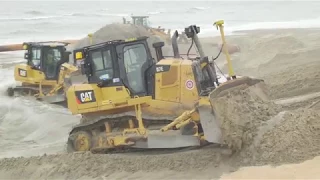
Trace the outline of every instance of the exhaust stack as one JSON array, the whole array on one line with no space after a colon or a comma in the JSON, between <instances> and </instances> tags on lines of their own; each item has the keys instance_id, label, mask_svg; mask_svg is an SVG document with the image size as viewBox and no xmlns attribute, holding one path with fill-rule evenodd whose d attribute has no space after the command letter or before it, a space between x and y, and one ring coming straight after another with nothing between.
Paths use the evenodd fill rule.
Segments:
<instances>
[{"instance_id":1,"label":"exhaust stack","mask_svg":"<svg viewBox=\"0 0 320 180\"><path fill-rule=\"evenodd\" d=\"M178 46L177 39L179 35L177 30L176 30L172 37L172 49L173 47L174 58L180 58L179 50Z\"/></svg>"}]
</instances>

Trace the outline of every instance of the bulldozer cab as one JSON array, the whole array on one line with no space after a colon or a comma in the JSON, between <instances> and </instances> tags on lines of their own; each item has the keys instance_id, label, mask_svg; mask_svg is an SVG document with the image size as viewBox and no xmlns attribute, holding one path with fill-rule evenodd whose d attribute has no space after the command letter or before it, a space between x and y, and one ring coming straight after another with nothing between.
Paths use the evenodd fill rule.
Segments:
<instances>
[{"instance_id":1,"label":"bulldozer cab","mask_svg":"<svg viewBox=\"0 0 320 180\"><path fill-rule=\"evenodd\" d=\"M111 41L89 46L74 50L74 57L75 61L81 61L81 72L86 75L90 84L97 84L101 87L119 86L123 85L130 90L130 94L133 96L151 96L155 99L155 73L162 72L160 68L164 68L164 65L156 65L151 55L147 42L147 37L141 37L128 40L121 40ZM209 61L207 56L202 56L195 59L189 59L186 61L192 61L192 70L195 77L195 85L199 95L206 96L219 84L213 64ZM177 30L172 40L172 44L174 51L174 60L181 60L177 43L178 33ZM156 52L158 61L165 59L162 54L163 42L153 43ZM186 29L186 33L190 38L195 39L200 31L198 27L191 26ZM200 44L197 40L196 45L200 49ZM165 67L170 67L170 65L165 65Z\"/></svg>"},{"instance_id":2,"label":"bulldozer cab","mask_svg":"<svg viewBox=\"0 0 320 180\"><path fill-rule=\"evenodd\" d=\"M23 47L26 51L24 56L27 61L27 64L33 68L31 69L39 70L45 73L46 80L58 80L59 73L61 64L62 64L69 61L69 56L70 52L67 52L65 47L68 43L52 42L32 42L30 43L23 43Z\"/></svg>"},{"instance_id":3,"label":"bulldozer cab","mask_svg":"<svg viewBox=\"0 0 320 180\"><path fill-rule=\"evenodd\" d=\"M146 27L150 27L149 26L148 20L149 16L131 16L133 24L142 26Z\"/></svg>"},{"instance_id":4,"label":"bulldozer cab","mask_svg":"<svg viewBox=\"0 0 320 180\"><path fill-rule=\"evenodd\" d=\"M136 95L143 96L150 94L151 88L147 85L149 81L147 73L153 64L153 60L146 41L147 37L141 37L128 40L123 40L111 41L74 50L74 59L77 61L82 60L81 68L81 72L87 76L89 84L98 84L99 87L107 87L123 85L129 90L132 96Z\"/></svg>"}]
</instances>

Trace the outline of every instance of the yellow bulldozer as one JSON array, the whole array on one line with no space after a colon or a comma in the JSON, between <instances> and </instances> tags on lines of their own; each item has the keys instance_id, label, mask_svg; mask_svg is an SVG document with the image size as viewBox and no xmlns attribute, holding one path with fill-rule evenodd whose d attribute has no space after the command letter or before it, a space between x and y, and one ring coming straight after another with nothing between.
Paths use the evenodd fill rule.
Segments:
<instances>
[{"instance_id":1,"label":"yellow bulldozer","mask_svg":"<svg viewBox=\"0 0 320 180\"><path fill-rule=\"evenodd\" d=\"M72 114L81 114L82 118L79 124L71 129L67 143L67 152L88 151L99 153L129 149L147 149L196 147L211 143L224 144L221 140L222 134L211 103L212 97L217 96L223 91L233 87L245 84L253 88L259 88L259 84L264 80L235 76L230 63L230 80L224 83L219 82L213 61L208 58L204 53L197 35L200 31L199 27L192 25L185 29L185 34L191 39L198 49L200 57L184 59L180 56L177 42L178 32L176 31L172 37L173 57L163 57L162 51L163 41L152 44L156 51L158 61L153 60L145 37L111 41L89 46L74 50L74 58L81 63L81 72L87 76L88 84L71 85L66 92L68 107ZM214 24L220 28L221 36L224 44L223 21L218 21ZM227 62L231 63L229 58Z\"/></svg>"},{"instance_id":2,"label":"yellow bulldozer","mask_svg":"<svg viewBox=\"0 0 320 180\"><path fill-rule=\"evenodd\" d=\"M64 80L73 72L77 70L77 68L69 63L69 56L71 53L66 50L66 46L70 43L65 42L51 41L47 41L45 42L27 42L23 43L23 48L25 51L24 58L28 61L25 63L16 65L14 69L14 77L17 85L13 87L10 87L6 90L9 96L23 95L27 95L34 96L39 100L43 100L51 103L55 103L59 104L66 105L66 101L64 91Z\"/></svg>"}]
</instances>

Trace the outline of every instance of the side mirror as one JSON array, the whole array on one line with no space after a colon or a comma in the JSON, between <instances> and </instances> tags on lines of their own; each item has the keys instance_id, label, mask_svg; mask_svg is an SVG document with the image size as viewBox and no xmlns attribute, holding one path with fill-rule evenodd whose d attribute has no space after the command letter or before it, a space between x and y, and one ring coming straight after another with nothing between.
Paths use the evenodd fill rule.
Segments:
<instances>
[{"instance_id":1,"label":"side mirror","mask_svg":"<svg viewBox=\"0 0 320 180\"><path fill-rule=\"evenodd\" d=\"M162 59L164 59L162 49L163 45L164 47L164 42L160 41L162 42L159 42L153 43L153 49L154 47L156 54L158 62L159 61Z\"/></svg>"},{"instance_id":2,"label":"side mirror","mask_svg":"<svg viewBox=\"0 0 320 180\"><path fill-rule=\"evenodd\" d=\"M24 57L24 58L28 60L30 56L31 55L27 52L25 52Z\"/></svg>"},{"instance_id":3,"label":"side mirror","mask_svg":"<svg viewBox=\"0 0 320 180\"><path fill-rule=\"evenodd\" d=\"M66 51L64 53L63 51L62 57L63 63L68 63L69 61L69 57L71 53L72 52Z\"/></svg>"}]
</instances>

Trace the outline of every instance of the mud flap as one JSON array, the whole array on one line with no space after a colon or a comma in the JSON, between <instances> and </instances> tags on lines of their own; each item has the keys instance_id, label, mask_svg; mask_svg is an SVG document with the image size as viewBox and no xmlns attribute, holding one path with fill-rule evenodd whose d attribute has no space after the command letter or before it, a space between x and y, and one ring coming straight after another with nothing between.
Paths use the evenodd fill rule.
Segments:
<instances>
[{"instance_id":1,"label":"mud flap","mask_svg":"<svg viewBox=\"0 0 320 180\"><path fill-rule=\"evenodd\" d=\"M65 95L61 94L57 94L59 95L45 96L40 98L36 98L42 101L44 101L48 103L55 103L64 102L66 100Z\"/></svg>"},{"instance_id":2,"label":"mud flap","mask_svg":"<svg viewBox=\"0 0 320 180\"><path fill-rule=\"evenodd\" d=\"M154 131L149 131L147 139L144 141L136 141L134 146L131 147L136 148L151 148L149 149L158 148L163 148L167 149L172 148L180 148L185 147L200 146L200 141L198 137L197 136L189 135L181 135L181 131L171 130L165 132L161 132L157 130Z\"/></svg>"},{"instance_id":3,"label":"mud flap","mask_svg":"<svg viewBox=\"0 0 320 180\"><path fill-rule=\"evenodd\" d=\"M212 143L222 144L222 133L220 127L220 125L213 112L211 106L203 105L198 107L198 113L199 111L201 125L203 130L205 139L209 142Z\"/></svg>"}]
</instances>

